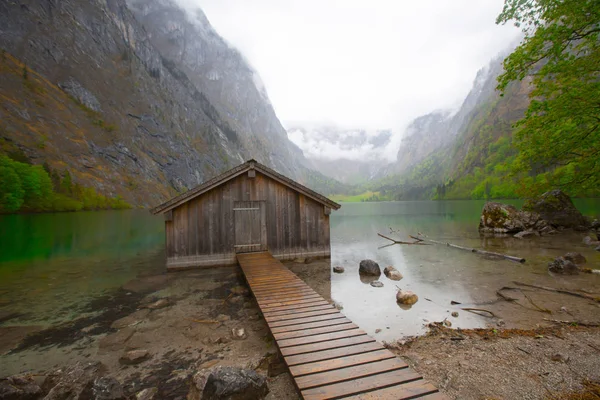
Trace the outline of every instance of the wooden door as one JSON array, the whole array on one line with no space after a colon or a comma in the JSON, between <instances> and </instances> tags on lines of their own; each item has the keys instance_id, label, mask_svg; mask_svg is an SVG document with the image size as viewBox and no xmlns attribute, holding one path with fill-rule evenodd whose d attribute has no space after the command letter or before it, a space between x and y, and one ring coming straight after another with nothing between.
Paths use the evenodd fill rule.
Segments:
<instances>
[{"instance_id":1,"label":"wooden door","mask_svg":"<svg viewBox=\"0 0 600 400\"><path fill-rule=\"evenodd\" d=\"M236 253L254 252L267 250L266 213L266 201L236 201L234 204L234 209L235 243L234 248Z\"/></svg>"}]
</instances>

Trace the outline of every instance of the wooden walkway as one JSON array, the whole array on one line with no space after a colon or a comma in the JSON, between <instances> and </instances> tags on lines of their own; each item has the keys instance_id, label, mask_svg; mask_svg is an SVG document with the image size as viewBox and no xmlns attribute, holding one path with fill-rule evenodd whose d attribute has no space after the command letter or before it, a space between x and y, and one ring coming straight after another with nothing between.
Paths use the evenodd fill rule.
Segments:
<instances>
[{"instance_id":1,"label":"wooden walkway","mask_svg":"<svg viewBox=\"0 0 600 400\"><path fill-rule=\"evenodd\" d=\"M303 398L307 400L328 399L415 399L442 400L447 398L400 359L359 328L276 259L268 252L238 254L237 259L293 378Z\"/></svg>"}]
</instances>

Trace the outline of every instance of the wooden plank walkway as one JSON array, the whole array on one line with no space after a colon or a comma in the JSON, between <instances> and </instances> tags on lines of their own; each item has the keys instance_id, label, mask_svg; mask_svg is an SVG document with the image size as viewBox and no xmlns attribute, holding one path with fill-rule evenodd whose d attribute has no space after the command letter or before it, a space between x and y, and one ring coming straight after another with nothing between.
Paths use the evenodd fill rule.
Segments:
<instances>
[{"instance_id":1,"label":"wooden plank walkway","mask_svg":"<svg viewBox=\"0 0 600 400\"><path fill-rule=\"evenodd\" d=\"M359 328L276 259L268 252L237 254L239 263L299 391L305 400L342 399L414 399L443 400L448 399L400 359Z\"/></svg>"}]
</instances>

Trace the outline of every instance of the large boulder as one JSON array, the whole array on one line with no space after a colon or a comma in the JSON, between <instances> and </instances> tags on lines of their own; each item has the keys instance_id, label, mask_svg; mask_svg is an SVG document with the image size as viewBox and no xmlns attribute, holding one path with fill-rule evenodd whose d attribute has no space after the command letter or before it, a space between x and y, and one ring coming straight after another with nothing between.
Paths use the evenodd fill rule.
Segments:
<instances>
[{"instance_id":1,"label":"large boulder","mask_svg":"<svg viewBox=\"0 0 600 400\"><path fill-rule=\"evenodd\" d=\"M500 233L504 234L517 233L526 230L527 226L523 220L523 216L514 206L493 202L488 202L484 206L480 220L479 231L489 233Z\"/></svg>"},{"instance_id":2,"label":"large boulder","mask_svg":"<svg viewBox=\"0 0 600 400\"><path fill-rule=\"evenodd\" d=\"M538 213L546 222L554 227L559 227L579 229L584 229L589 223L576 208L570 198L565 193L560 190L553 190L545 193L536 199L529 200L523 205L523 210Z\"/></svg>"},{"instance_id":3,"label":"large boulder","mask_svg":"<svg viewBox=\"0 0 600 400\"><path fill-rule=\"evenodd\" d=\"M359 265L359 274L364 275L380 276L381 274L381 270L379 266L375 261L368 259L364 260L362 260Z\"/></svg>"},{"instance_id":4,"label":"large boulder","mask_svg":"<svg viewBox=\"0 0 600 400\"><path fill-rule=\"evenodd\" d=\"M193 378L190 392L188 395L188 400L257 400L262 399L269 393L266 377L257 373L253 370L230 367L218 367L212 370L203 370L197 373Z\"/></svg>"}]
</instances>

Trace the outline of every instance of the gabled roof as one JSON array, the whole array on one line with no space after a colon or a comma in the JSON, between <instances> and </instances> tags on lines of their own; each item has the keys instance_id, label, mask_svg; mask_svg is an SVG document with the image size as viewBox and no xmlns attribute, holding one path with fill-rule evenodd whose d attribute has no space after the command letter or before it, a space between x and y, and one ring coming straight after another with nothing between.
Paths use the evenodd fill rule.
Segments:
<instances>
[{"instance_id":1,"label":"gabled roof","mask_svg":"<svg viewBox=\"0 0 600 400\"><path fill-rule=\"evenodd\" d=\"M186 202L250 170L254 170L258 171L264 175L271 178L300 193L326 206L336 210L340 208L341 205L310 189L284 176L256 161L252 159L222 174L217 176L190 190L169 200L162 204L150 210L154 214L163 213L173 209Z\"/></svg>"}]
</instances>

